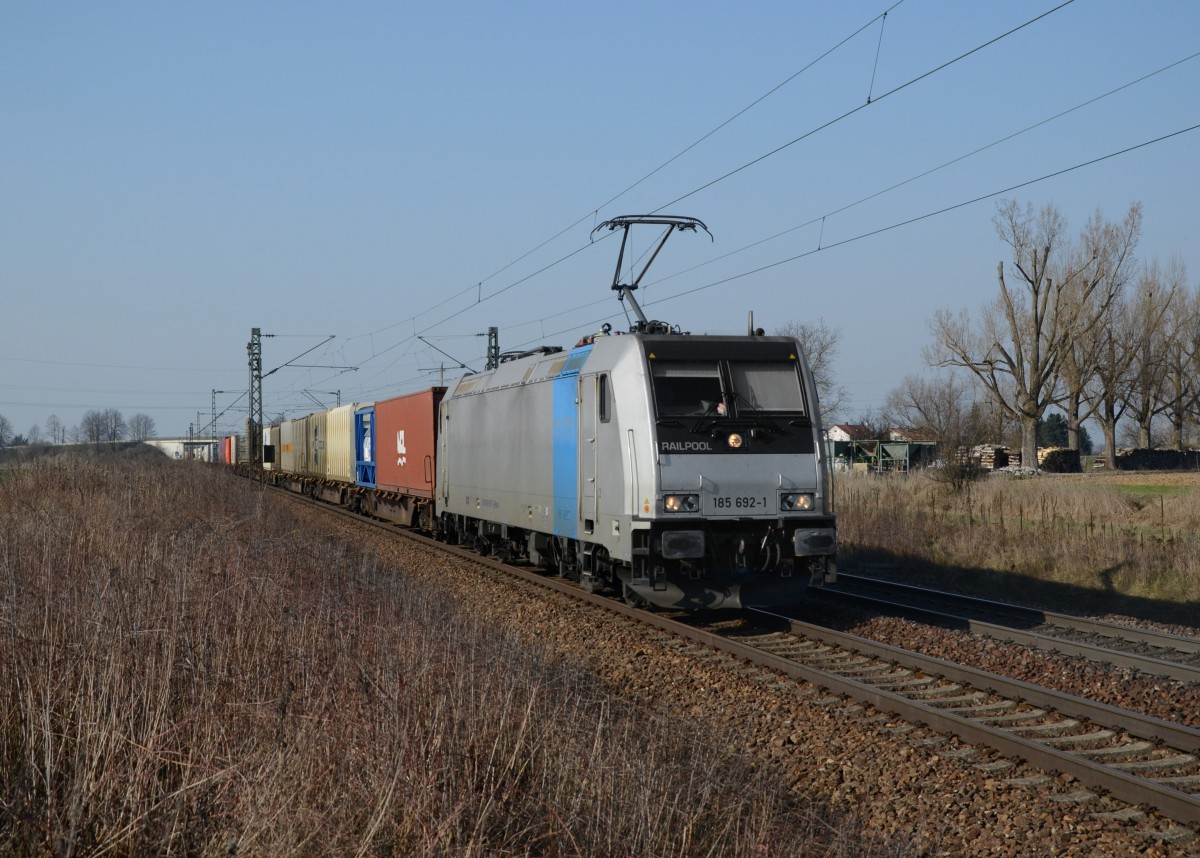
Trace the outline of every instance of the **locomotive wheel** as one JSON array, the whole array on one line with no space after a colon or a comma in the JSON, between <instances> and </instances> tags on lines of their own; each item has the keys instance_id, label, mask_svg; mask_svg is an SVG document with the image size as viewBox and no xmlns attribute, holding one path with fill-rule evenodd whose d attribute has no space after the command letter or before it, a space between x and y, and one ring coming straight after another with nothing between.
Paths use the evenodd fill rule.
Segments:
<instances>
[{"instance_id":1,"label":"locomotive wheel","mask_svg":"<svg viewBox=\"0 0 1200 858\"><path fill-rule=\"evenodd\" d=\"M646 607L649 603L642 597L626 582L622 581L622 597L624 601L629 607L642 608Z\"/></svg>"}]
</instances>

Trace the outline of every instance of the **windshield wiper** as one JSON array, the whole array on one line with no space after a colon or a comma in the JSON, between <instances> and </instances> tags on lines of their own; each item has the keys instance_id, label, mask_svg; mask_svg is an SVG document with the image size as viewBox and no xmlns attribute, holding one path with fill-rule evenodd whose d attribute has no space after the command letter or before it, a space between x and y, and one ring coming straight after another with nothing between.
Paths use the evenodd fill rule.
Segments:
<instances>
[{"instance_id":1,"label":"windshield wiper","mask_svg":"<svg viewBox=\"0 0 1200 858\"><path fill-rule=\"evenodd\" d=\"M775 434L783 434L784 430L775 422L762 416L757 408L738 391L734 388L733 392L735 399L739 404L738 417L733 425L742 425L760 429Z\"/></svg>"},{"instance_id":2,"label":"windshield wiper","mask_svg":"<svg viewBox=\"0 0 1200 858\"><path fill-rule=\"evenodd\" d=\"M718 415L718 410L723 403L723 399L718 399L710 402L691 429L692 434L700 434L708 432L716 423L718 416L723 420L725 415ZM702 400L703 403L708 400Z\"/></svg>"}]
</instances>

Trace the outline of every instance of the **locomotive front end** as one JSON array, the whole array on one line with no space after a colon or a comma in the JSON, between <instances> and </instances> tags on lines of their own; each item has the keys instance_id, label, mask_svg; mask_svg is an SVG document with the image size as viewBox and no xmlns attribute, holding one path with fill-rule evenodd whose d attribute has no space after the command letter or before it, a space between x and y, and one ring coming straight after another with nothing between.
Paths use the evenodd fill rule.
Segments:
<instances>
[{"instance_id":1,"label":"locomotive front end","mask_svg":"<svg viewBox=\"0 0 1200 858\"><path fill-rule=\"evenodd\" d=\"M801 601L810 581L828 581L835 574L836 532L815 393L801 350L791 337L642 337L655 458L654 491L642 494L627 588L631 597L661 606L692 608L783 606Z\"/></svg>"}]
</instances>

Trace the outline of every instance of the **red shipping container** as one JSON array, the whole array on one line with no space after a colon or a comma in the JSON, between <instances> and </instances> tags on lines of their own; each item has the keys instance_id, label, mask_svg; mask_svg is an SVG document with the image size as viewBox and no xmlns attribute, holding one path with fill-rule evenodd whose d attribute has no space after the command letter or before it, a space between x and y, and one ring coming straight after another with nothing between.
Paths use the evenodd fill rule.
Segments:
<instances>
[{"instance_id":1,"label":"red shipping container","mask_svg":"<svg viewBox=\"0 0 1200 858\"><path fill-rule=\"evenodd\" d=\"M374 429L375 433L376 486L378 490L398 493L431 500L434 496L435 460L439 406L445 392L446 387L434 387L427 390L375 403Z\"/></svg>"}]
</instances>

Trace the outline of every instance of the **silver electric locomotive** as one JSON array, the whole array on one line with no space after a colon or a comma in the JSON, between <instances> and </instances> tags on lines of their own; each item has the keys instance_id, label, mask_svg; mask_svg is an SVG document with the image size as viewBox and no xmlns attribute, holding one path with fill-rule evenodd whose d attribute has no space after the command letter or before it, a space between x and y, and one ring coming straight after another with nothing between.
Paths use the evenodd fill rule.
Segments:
<instances>
[{"instance_id":1,"label":"silver electric locomotive","mask_svg":"<svg viewBox=\"0 0 1200 858\"><path fill-rule=\"evenodd\" d=\"M799 343L791 337L687 335L646 319L633 297L637 282L612 286L637 312L638 322L627 335L606 330L566 351L539 350L459 380L446 391L439 415L436 500L442 536L509 558L527 560L581 581L588 589L618 588L629 602L688 609L787 605L800 601L810 580L830 580L835 573L836 531L816 390ZM704 227L691 218L630 217L604 223L609 229L659 223L671 230Z\"/></svg>"}]
</instances>

